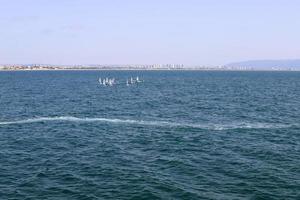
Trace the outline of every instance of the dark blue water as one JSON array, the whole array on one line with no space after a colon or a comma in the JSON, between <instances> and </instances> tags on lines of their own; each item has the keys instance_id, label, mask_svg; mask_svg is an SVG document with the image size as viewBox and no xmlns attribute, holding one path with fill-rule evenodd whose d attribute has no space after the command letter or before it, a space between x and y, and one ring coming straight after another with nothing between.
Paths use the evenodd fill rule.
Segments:
<instances>
[{"instance_id":1,"label":"dark blue water","mask_svg":"<svg viewBox=\"0 0 300 200\"><path fill-rule=\"evenodd\" d=\"M40 72L0 72L0 199L300 199L300 72L212 72L190 71L42 71ZM98 83L98 77L113 77L122 82L114 87L101 87ZM126 78L137 75L144 79L144 83L127 87L125 83Z\"/></svg>"}]
</instances>

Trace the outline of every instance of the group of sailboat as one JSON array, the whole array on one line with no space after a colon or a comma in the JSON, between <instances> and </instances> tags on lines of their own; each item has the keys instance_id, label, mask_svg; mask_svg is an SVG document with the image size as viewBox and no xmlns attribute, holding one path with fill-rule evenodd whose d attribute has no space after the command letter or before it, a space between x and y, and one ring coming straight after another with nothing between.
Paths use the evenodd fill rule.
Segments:
<instances>
[{"instance_id":1,"label":"group of sailboat","mask_svg":"<svg viewBox=\"0 0 300 200\"><path fill-rule=\"evenodd\" d=\"M100 85L107 86L112 86L116 84L115 78L109 78L107 77L103 79L99 78L98 80Z\"/></svg>"},{"instance_id":2,"label":"group of sailboat","mask_svg":"<svg viewBox=\"0 0 300 200\"><path fill-rule=\"evenodd\" d=\"M131 79L127 79L126 84L128 86L134 84L136 84L142 82L139 78L138 75L135 79L131 77L129 78Z\"/></svg>"},{"instance_id":3,"label":"group of sailboat","mask_svg":"<svg viewBox=\"0 0 300 200\"><path fill-rule=\"evenodd\" d=\"M105 77L107 78L102 78L104 79L100 78L98 80L99 84L105 86L113 86L117 84L116 80L114 79L116 78L111 78ZM140 79L138 76L136 78L130 77L129 79L127 78L126 82L126 86L128 86L139 83L144 82L141 80Z\"/></svg>"}]
</instances>

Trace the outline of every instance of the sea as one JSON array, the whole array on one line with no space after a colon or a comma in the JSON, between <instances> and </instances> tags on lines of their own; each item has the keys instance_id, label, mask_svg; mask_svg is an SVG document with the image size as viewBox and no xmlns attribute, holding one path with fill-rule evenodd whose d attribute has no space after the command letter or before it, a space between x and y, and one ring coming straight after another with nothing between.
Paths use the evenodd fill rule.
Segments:
<instances>
[{"instance_id":1,"label":"sea","mask_svg":"<svg viewBox=\"0 0 300 200\"><path fill-rule=\"evenodd\" d=\"M191 200L196 199L300 199L300 72L261 72L223 71L136 71L132 70L124 71L111 70L101 71L0 71L0 199L60 199L88 200L99 199L131 199L142 200L165 199ZM100 85L98 79L100 78L116 78L117 84L111 87ZM142 82L126 86L126 79L138 76Z\"/></svg>"}]
</instances>

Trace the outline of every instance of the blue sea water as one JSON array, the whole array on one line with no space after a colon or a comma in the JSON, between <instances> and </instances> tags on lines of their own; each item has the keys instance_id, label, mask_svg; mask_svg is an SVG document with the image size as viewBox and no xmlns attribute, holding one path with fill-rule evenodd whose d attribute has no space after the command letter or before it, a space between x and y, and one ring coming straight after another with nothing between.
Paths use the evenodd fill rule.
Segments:
<instances>
[{"instance_id":1,"label":"blue sea water","mask_svg":"<svg viewBox=\"0 0 300 200\"><path fill-rule=\"evenodd\" d=\"M156 71L17 71L15 72L0 72L0 199L196 199L300 199L300 72L254 72ZM113 87L104 87L98 84L98 77L116 77L120 84ZM145 81L137 85L125 86L126 78L137 75Z\"/></svg>"}]
</instances>

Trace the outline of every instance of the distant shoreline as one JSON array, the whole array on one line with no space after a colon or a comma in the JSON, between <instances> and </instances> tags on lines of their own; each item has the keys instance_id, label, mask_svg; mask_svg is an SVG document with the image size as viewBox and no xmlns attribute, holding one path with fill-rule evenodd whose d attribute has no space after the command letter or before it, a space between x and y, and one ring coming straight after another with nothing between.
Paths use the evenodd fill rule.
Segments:
<instances>
[{"instance_id":1,"label":"distant shoreline","mask_svg":"<svg viewBox=\"0 0 300 200\"><path fill-rule=\"evenodd\" d=\"M237 69L197 69L193 68L179 69L162 69L164 68L158 69L142 69L136 68L138 69L126 68L122 68L124 69L118 68L113 68L97 69L93 69L72 68L68 69L0 69L0 72L4 72L23 71L29 71L27 72L34 71L213 71L226 71L231 72L229 71L235 72L233 71L244 72L290 72L300 72L300 70L291 70L285 69L287 70L281 69L283 70L262 69L241 70Z\"/></svg>"}]
</instances>

